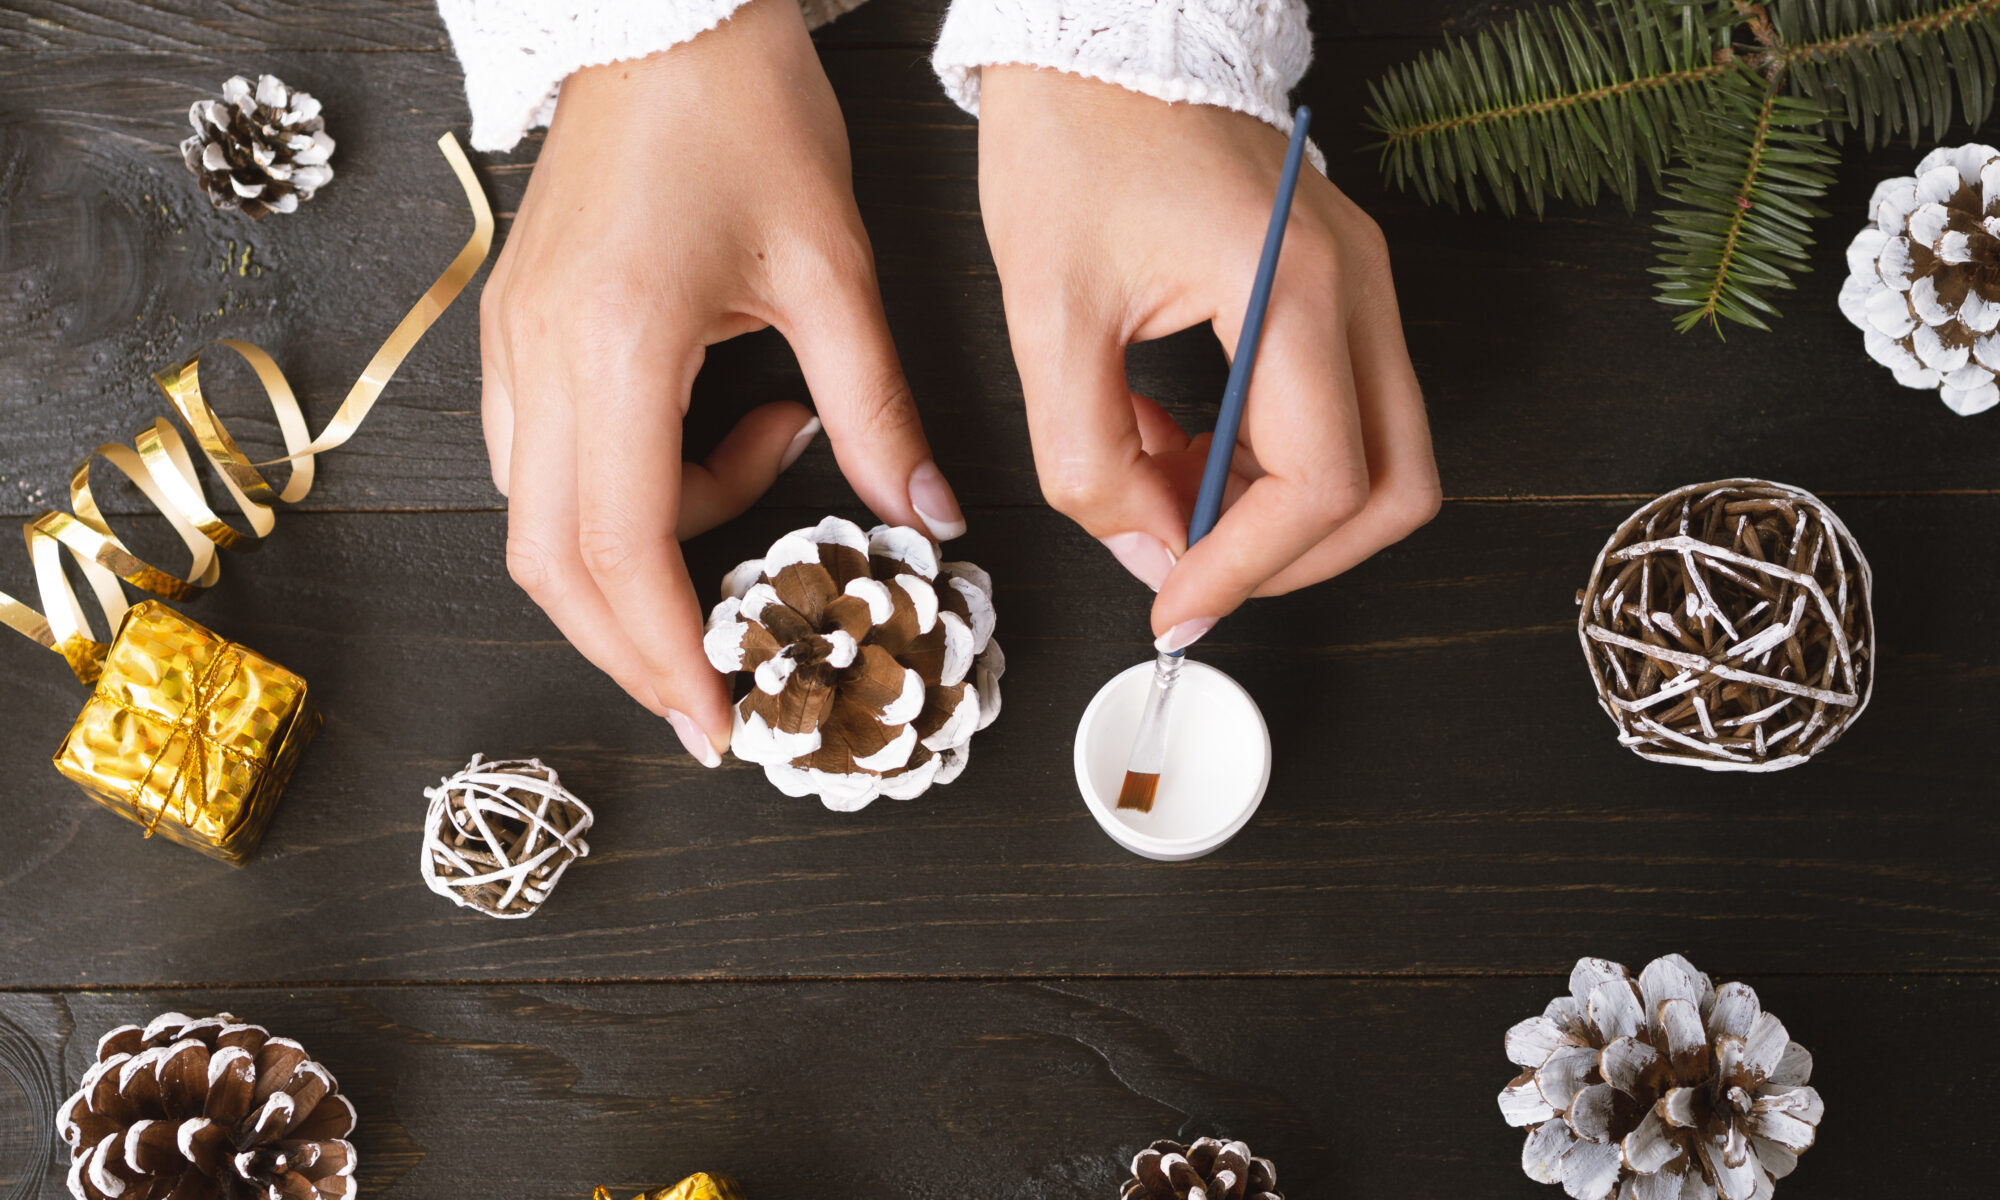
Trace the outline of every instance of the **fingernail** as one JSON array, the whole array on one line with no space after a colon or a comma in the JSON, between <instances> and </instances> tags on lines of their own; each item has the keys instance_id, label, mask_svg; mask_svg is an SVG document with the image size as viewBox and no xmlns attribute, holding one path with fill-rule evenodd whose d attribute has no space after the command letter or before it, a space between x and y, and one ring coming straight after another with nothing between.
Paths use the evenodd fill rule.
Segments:
<instances>
[{"instance_id":1,"label":"fingernail","mask_svg":"<svg viewBox=\"0 0 2000 1200\"><path fill-rule=\"evenodd\" d=\"M1135 531L1110 536L1101 540L1123 566L1143 583L1156 592L1160 589L1176 561L1175 556L1162 540L1148 533Z\"/></svg>"},{"instance_id":2,"label":"fingernail","mask_svg":"<svg viewBox=\"0 0 2000 1200\"><path fill-rule=\"evenodd\" d=\"M941 542L961 536L966 532L967 526L955 496L941 472L933 461L926 461L912 472L908 483L910 501L932 536Z\"/></svg>"},{"instance_id":3,"label":"fingernail","mask_svg":"<svg viewBox=\"0 0 2000 1200\"><path fill-rule=\"evenodd\" d=\"M1168 653L1185 649L1205 635L1217 622L1219 618L1199 618L1182 621L1154 640L1155 647L1159 652Z\"/></svg>"},{"instance_id":4,"label":"fingernail","mask_svg":"<svg viewBox=\"0 0 2000 1200\"><path fill-rule=\"evenodd\" d=\"M794 464L821 431L822 423L819 418L814 417L793 437L781 459L779 471L784 471Z\"/></svg>"},{"instance_id":5,"label":"fingernail","mask_svg":"<svg viewBox=\"0 0 2000 1200\"><path fill-rule=\"evenodd\" d=\"M705 767L714 768L720 765L721 757L700 725L688 716L676 710L668 709L666 716L686 750Z\"/></svg>"}]
</instances>

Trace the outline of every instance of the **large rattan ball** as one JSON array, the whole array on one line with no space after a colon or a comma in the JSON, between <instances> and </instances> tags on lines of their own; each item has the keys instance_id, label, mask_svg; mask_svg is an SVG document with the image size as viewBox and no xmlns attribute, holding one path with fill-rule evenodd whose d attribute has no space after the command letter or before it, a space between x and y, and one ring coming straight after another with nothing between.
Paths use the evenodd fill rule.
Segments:
<instances>
[{"instance_id":1,"label":"large rattan ball","mask_svg":"<svg viewBox=\"0 0 2000 1200\"><path fill-rule=\"evenodd\" d=\"M1825 503L1802 489L1760 480L1734 479L1681 487L1642 506L1618 527L1598 557L1580 600L1579 636L1602 705L1618 727L1620 743L1649 760L1722 770L1764 772L1796 766L1834 743L1868 704L1875 652L1870 570L1854 537Z\"/></svg>"},{"instance_id":2,"label":"large rattan ball","mask_svg":"<svg viewBox=\"0 0 2000 1200\"><path fill-rule=\"evenodd\" d=\"M488 761L476 754L465 768L424 793L429 802L421 861L422 878L431 890L460 904L498 918L526 918L546 901L569 864L590 851L582 836L595 820L590 808L562 785L556 772L537 759Z\"/></svg>"}]
</instances>

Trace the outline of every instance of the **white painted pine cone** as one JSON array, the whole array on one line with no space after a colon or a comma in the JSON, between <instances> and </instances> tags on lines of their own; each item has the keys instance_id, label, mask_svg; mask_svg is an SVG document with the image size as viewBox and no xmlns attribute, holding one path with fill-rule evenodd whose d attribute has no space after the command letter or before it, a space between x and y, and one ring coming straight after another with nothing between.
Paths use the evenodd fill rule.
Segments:
<instances>
[{"instance_id":1,"label":"white painted pine cone","mask_svg":"<svg viewBox=\"0 0 2000 1200\"><path fill-rule=\"evenodd\" d=\"M907 527L878 526L866 533L851 521L831 517L780 538L763 558L743 562L723 580L723 598L710 615L704 646L712 664L724 673L751 672L753 685L736 707L731 748L738 757L763 765L771 783L790 796L818 795L830 810L855 811L881 796L907 800L956 777L964 768L972 735L998 717L1004 659L992 635L995 624L991 579L975 565L939 561L936 546L925 534Z\"/></svg>"},{"instance_id":2,"label":"white painted pine cone","mask_svg":"<svg viewBox=\"0 0 2000 1200\"><path fill-rule=\"evenodd\" d=\"M312 1059L301 1044L222 1013L200 1019L169 1011L143 1026L121 1025L99 1038L95 1060L56 1115L57 1129L72 1154L67 1188L74 1200L143 1200L147 1197L229 1197L244 1200L351 1200L357 1193L355 1148L349 1140L357 1114L326 1067Z\"/></svg>"},{"instance_id":3,"label":"white painted pine cone","mask_svg":"<svg viewBox=\"0 0 2000 1200\"><path fill-rule=\"evenodd\" d=\"M195 101L188 115L194 134L180 144L185 163L215 206L258 219L269 213L291 213L332 179L333 171L328 162L336 143L325 133L320 102L310 94L288 87L275 76L261 74L254 85L240 75L225 81L220 100Z\"/></svg>"},{"instance_id":4,"label":"white painted pine cone","mask_svg":"<svg viewBox=\"0 0 2000 1200\"><path fill-rule=\"evenodd\" d=\"M1813 1059L1742 982L1717 987L1683 957L1672 954L1652 961L1634 980L1624 966L1601 959L1581 958L1570 976L1570 994L1553 1000L1542 1015L1516 1024L1506 1035L1506 1053L1523 1070L1498 1097L1506 1122L1529 1130L1523 1153L1523 1170L1536 1181L1561 1184L1574 1200L1767 1200L1813 1142L1824 1106L1809 1082Z\"/></svg>"},{"instance_id":5,"label":"white painted pine cone","mask_svg":"<svg viewBox=\"0 0 2000 1200\"><path fill-rule=\"evenodd\" d=\"M1856 236L1846 250L1850 273L1839 294L1840 311L1864 333L1867 352L1907 388L1936 389L1946 405L1962 416L1983 412L2000 401L2000 232L2000 151L1980 143L1934 149L1921 160L1914 176L1888 179L1876 187L1868 208L1873 223Z\"/></svg>"}]
</instances>

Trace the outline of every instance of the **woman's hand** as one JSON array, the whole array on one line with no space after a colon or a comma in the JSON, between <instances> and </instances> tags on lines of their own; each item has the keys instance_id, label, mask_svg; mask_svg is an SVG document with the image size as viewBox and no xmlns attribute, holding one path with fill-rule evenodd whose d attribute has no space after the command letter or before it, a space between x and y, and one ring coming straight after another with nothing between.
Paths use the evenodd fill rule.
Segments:
<instances>
[{"instance_id":1,"label":"woman's hand","mask_svg":"<svg viewBox=\"0 0 2000 1200\"><path fill-rule=\"evenodd\" d=\"M980 187L985 224L997 264L1043 492L1050 503L1104 542L1131 572L1158 591L1151 622L1163 649L1183 648L1249 597L1284 593L1337 575L1421 526L1437 512L1440 494L1422 399L1403 340L1384 240L1373 222L1324 177L1308 169L1298 184L1220 523L1190 552L1184 542L1210 434L1191 439L1154 401L1129 391L1124 348L1207 321L1233 357L1286 148L1286 139L1259 120L1217 107L1164 102L1056 70L1002 65L983 69L981 86Z\"/></svg>"},{"instance_id":2,"label":"woman's hand","mask_svg":"<svg viewBox=\"0 0 2000 1200\"><path fill-rule=\"evenodd\" d=\"M823 423L842 469L862 500L882 519L953 538L965 528L952 492L933 463L882 312L868 240L855 207L843 121L794 0L754 0L717 28L659 55L580 71L565 81L557 114L481 306L484 423L495 483L509 498L508 569L582 654L673 727L694 757L713 767L730 736L729 694L702 651L703 609L683 562L678 542L742 512L798 457ZM706 346L768 325L777 327L795 350L820 416L790 402L750 411L702 464L682 463L681 424Z\"/></svg>"}]
</instances>

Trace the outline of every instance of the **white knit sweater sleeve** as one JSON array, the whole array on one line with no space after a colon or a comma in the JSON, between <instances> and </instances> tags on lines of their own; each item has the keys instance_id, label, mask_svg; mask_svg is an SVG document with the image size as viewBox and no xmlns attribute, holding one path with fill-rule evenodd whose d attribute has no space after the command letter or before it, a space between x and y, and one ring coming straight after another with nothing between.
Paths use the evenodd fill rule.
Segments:
<instances>
[{"instance_id":1,"label":"white knit sweater sleeve","mask_svg":"<svg viewBox=\"0 0 2000 1200\"><path fill-rule=\"evenodd\" d=\"M561 80L580 68L648 55L689 40L721 23L747 0L437 0L463 69L472 117L471 144L477 150L510 150L529 129L547 125L552 117ZM811 28L857 7L863 0L798 0Z\"/></svg>"},{"instance_id":2,"label":"white knit sweater sleeve","mask_svg":"<svg viewBox=\"0 0 2000 1200\"><path fill-rule=\"evenodd\" d=\"M950 97L969 113L979 112L980 69L986 65L1015 64L1051 68L1112 83L1165 101L1216 105L1249 114L1289 134L1293 122L1287 96L1311 63L1311 42L1304 0L952 0L931 62Z\"/></svg>"}]
</instances>

